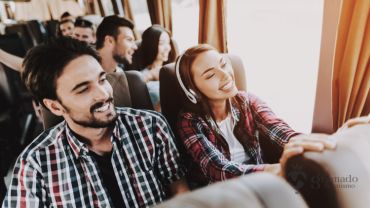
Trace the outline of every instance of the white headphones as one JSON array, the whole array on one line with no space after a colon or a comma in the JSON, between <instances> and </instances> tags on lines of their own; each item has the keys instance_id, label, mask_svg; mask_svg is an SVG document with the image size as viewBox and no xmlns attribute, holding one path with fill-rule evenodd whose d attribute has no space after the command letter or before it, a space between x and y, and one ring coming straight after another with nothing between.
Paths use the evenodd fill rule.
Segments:
<instances>
[{"instance_id":1,"label":"white headphones","mask_svg":"<svg viewBox=\"0 0 370 208\"><path fill-rule=\"evenodd\" d=\"M177 79L182 89L187 97L191 102L195 104L197 103L196 94L192 89L186 89L183 82L182 82L179 69L180 62L183 55L180 55L175 65L175 70Z\"/></svg>"}]
</instances>

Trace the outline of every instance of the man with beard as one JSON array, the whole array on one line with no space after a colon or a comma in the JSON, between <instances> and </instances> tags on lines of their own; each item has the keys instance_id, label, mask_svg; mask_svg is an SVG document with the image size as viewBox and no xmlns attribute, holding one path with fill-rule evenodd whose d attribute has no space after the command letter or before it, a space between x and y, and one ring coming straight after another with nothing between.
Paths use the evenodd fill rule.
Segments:
<instances>
[{"instance_id":1,"label":"man with beard","mask_svg":"<svg viewBox=\"0 0 370 208\"><path fill-rule=\"evenodd\" d=\"M112 89L106 78L106 73L99 63L99 57L94 50L85 43L65 37L61 37L44 44L37 46L29 51L24 61L24 71L22 77L26 85L36 98L55 115L62 116L66 120L56 126L45 131L39 136L21 153L15 165L11 183L2 207L149 207L170 197L168 193L175 194L187 191L186 182L182 180L184 173L178 162L180 157L173 141L173 135L165 119L158 113L151 111L136 110L129 108L115 108L113 104Z\"/></svg>"},{"instance_id":2,"label":"man with beard","mask_svg":"<svg viewBox=\"0 0 370 208\"><path fill-rule=\"evenodd\" d=\"M96 36L97 38L96 43L96 47L102 59L101 63L104 70L108 73L116 72L125 70L118 66L119 62L120 63L124 64L123 67L128 64L132 63L133 54L137 48L133 31L134 26L132 22L122 17L119 17L115 15L105 17L98 27Z\"/></svg>"}]
</instances>

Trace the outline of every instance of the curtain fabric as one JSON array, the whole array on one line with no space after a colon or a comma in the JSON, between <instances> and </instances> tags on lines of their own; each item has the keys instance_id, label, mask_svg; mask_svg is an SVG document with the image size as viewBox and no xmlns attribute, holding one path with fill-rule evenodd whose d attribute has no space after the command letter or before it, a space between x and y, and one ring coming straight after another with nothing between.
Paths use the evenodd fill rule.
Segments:
<instances>
[{"instance_id":1,"label":"curtain fabric","mask_svg":"<svg viewBox=\"0 0 370 208\"><path fill-rule=\"evenodd\" d=\"M172 33L172 17L171 0L147 0L147 4L152 24L158 24L165 28Z\"/></svg>"},{"instance_id":2,"label":"curtain fabric","mask_svg":"<svg viewBox=\"0 0 370 208\"><path fill-rule=\"evenodd\" d=\"M51 19L50 13L48 7L47 0L33 0L29 2L15 2L15 19L18 20L24 20L26 21L36 19L42 21Z\"/></svg>"},{"instance_id":3,"label":"curtain fabric","mask_svg":"<svg viewBox=\"0 0 370 208\"><path fill-rule=\"evenodd\" d=\"M370 53L370 18L369 14L370 8L370 0L343 0L342 5L338 29L336 41L336 45L334 59L332 88L333 90L332 98L333 102L333 121L335 130L350 118L370 114L370 67L369 63Z\"/></svg>"},{"instance_id":4,"label":"curtain fabric","mask_svg":"<svg viewBox=\"0 0 370 208\"><path fill-rule=\"evenodd\" d=\"M198 43L206 43L211 45L223 53L227 53L227 44L226 21L225 19L226 15L226 7L225 0L199 0L199 32Z\"/></svg>"},{"instance_id":5,"label":"curtain fabric","mask_svg":"<svg viewBox=\"0 0 370 208\"><path fill-rule=\"evenodd\" d=\"M126 18L130 20L135 24L134 18L130 2L130 0L122 0L122 4L124 9L124 14Z\"/></svg>"},{"instance_id":6,"label":"curtain fabric","mask_svg":"<svg viewBox=\"0 0 370 208\"><path fill-rule=\"evenodd\" d=\"M175 61L179 53L179 50L177 44L172 37L172 9L171 0L147 0L148 11L149 11L151 22L153 24L158 24L160 25L169 31L171 36L171 50L169 56L168 62L165 63L167 63Z\"/></svg>"}]
</instances>

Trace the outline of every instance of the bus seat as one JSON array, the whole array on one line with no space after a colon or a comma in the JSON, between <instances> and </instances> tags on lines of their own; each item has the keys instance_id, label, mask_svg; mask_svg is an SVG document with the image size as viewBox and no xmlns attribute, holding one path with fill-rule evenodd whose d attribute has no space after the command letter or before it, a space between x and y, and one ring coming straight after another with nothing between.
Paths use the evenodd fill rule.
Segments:
<instances>
[{"instance_id":1,"label":"bus seat","mask_svg":"<svg viewBox=\"0 0 370 208\"><path fill-rule=\"evenodd\" d=\"M169 63L171 64L164 65L160 71L160 97L161 109L162 113L166 118L170 125L173 130L176 126L177 117L179 112L183 107L185 102L190 102L186 97L184 93L181 89L179 84L178 84L175 72L174 63ZM230 54L225 54L231 61L232 66L234 71L236 85L239 90L246 91L246 78L244 66L240 57Z\"/></svg>"},{"instance_id":2,"label":"bus seat","mask_svg":"<svg viewBox=\"0 0 370 208\"><path fill-rule=\"evenodd\" d=\"M166 64L171 63L176 61L176 59L179 54L179 50L178 45L174 38L171 37L170 41L171 49L171 50L168 56L168 60L163 64Z\"/></svg>"},{"instance_id":3,"label":"bus seat","mask_svg":"<svg viewBox=\"0 0 370 208\"><path fill-rule=\"evenodd\" d=\"M1 205L6 194L7 189L6 188L5 181L4 181L5 179L0 177L0 203Z\"/></svg>"},{"instance_id":4,"label":"bus seat","mask_svg":"<svg viewBox=\"0 0 370 208\"><path fill-rule=\"evenodd\" d=\"M12 33L10 34L0 35L0 48L9 53L23 58L26 53L27 52L26 47L19 33Z\"/></svg>"},{"instance_id":5,"label":"bus seat","mask_svg":"<svg viewBox=\"0 0 370 208\"><path fill-rule=\"evenodd\" d=\"M0 181L6 175L14 160L22 150L28 144L27 142L31 141L32 135L35 131L36 121L35 115L33 113L32 107L27 108L28 103L15 86L16 80L11 76L17 73L9 69L7 71L4 66L0 63L0 133Z\"/></svg>"},{"instance_id":6,"label":"bus seat","mask_svg":"<svg viewBox=\"0 0 370 208\"><path fill-rule=\"evenodd\" d=\"M270 208L274 207L295 208L303 208L308 206L299 194L285 181L283 179L271 174L265 173L256 173L226 181L217 183L195 191L179 195L155 207L158 208L180 208L184 207L189 208L222 208L226 207L241 208Z\"/></svg>"},{"instance_id":7,"label":"bus seat","mask_svg":"<svg viewBox=\"0 0 370 208\"><path fill-rule=\"evenodd\" d=\"M142 78L141 73L137 71L128 71L126 72L125 73L127 78L132 105L130 107L136 108L139 109L143 109L154 110L154 108L152 102L151 102L149 93L146 84Z\"/></svg>"},{"instance_id":8,"label":"bus seat","mask_svg":"<svg viewBox=\"0 0 370 208\"><path fill-rule=\"evenodd\" d=\"M40 21L36 20L30 20L29 22L28 20L26 24L29 30L30 32L31 30L32 35L34 38L37 44L39 44L47 40L48 36L46 29L42 23Z\"/></svg>"},{"instance_id":9,"label":"bus seat","mask_svg":"<svg viewBox=\"0 0 370 208\"><path fill-rule=\"evenodd\" d=\"M138 109L145 109L152 110L154 109L150 99L148 90L145 83L142 78L140 72L134 71L127 71L123 72L120 72L108 74L107 78L111 85L112 85L114 102L115 106L120 107L130 107ZM42 106L42 113L44 129L47 129L57 124L64 119L53 114L49 110Z\"/></svg>"},{"instance_id":10,"label":"bus seat","mask_svg":"<svg viewBox=\"0 0 370 208\"><path fill-rule=\"evenodd\" d=\"M44 23L45 24L45 28L46 28L49 39L51 37L54 37L52 38L58 37L59 25L59 21L57 20L49 20Z\"/></svg>"},{"instance_id":11,"label":"bus seat","mask_svg":"<svg viewBox=\"0 0 370 208\"><path fill-rule=\"evenodd\" d=\"M355 207L362 208L369 207L370 201L369 192L370 194L370 164L369 160L370 156L370 124L358 125L331 135L331 137L337 141L337 146L335 151L327 150L321 153L317 152L306 152L301 156L297 156L288 160L285 172L286 177L289 183L295 187L302 195L310 207Z\"/></svg>"},{"instance_id":12,"label":"bus seat","mask_svg":"<svg viewBox=\"0 0 370 208\"><path fill-rule=\"evenodd\" d=\"M29 28L28 28L26 24L22 23L18 23L13 25L8 25L5 29L6 34L11 34L15 33L19 35L21 38L24 45L26 49L27 50L37 45L37 42Z\"/></svg>"}]
</instances>

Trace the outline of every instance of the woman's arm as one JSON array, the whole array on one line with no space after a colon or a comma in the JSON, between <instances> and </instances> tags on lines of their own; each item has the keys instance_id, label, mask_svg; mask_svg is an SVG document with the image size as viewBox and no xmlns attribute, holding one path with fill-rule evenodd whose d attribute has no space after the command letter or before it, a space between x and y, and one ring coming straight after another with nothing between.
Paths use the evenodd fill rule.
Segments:
<instances>
[{"instance_id":1,"label":"woman's arm","mask_svg":"<svg viewBox=\"0 0 370 208\"><path fill-rule=\"evenodd\" d=\"M266 103L261 100L256 96L250 93L246 95L249 102L250 108L252 112L255 121L257 125L258 130L261 131L280 146L283 147L289 140L291 138L300 134L302 134L295 131L286 123L281 119L277 117L267 105Z\"/></svg>"},{"instance_id":2,"label":"woman's arm","mask_svg":"<svg viewBox=\"0 0 370 208\"><path fill-rule=\"evenodd\" d=\"M0 50L0 62L1 62L10 68L16 71L21 72L23 71L22 66L23 58L13 55L1 49Z\"/></svg>"}]
</instances>

